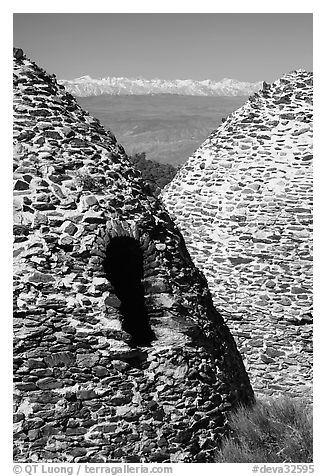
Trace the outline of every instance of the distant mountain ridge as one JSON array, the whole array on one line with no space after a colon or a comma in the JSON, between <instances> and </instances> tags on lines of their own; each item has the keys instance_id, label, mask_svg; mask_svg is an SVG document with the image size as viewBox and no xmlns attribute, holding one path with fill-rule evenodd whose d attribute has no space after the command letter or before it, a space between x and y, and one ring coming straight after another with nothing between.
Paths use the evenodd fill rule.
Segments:
<instances>
[{"instance_id":1,"label":"distant mountain ridge","mask_svg":"<svg viewBox=\"0 0 326 476\"><path fill-rule=\"evenodd\" d=\"M250 95L262 88L262 81L253 83L249 82L244 82L233 79L225 78L219 81L207 80L198 81L190 79L182 79L168 80L155 78L155 79L117 77L110 77L98 79L86 75L75 79L69 80L62 79L58 81L61 84L73 95L79 97L96 96L105 94L112 95L145 95L168 94L199 96L245 96Z\"/></svg>"}]
</instances>

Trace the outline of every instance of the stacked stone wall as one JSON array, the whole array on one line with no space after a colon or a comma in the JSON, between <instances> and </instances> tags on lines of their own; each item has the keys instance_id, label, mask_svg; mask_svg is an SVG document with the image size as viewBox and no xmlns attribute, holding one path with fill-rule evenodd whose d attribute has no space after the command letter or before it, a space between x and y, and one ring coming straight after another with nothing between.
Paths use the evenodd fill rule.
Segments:
<instances>
[{"instance_id":1,"label":"stacked stone wall","mask_svg":"<svg viewBox=\"0 0 326 476\"><path fill-rule=\"evenodd\" d=\"M70 94L18 49L14 53L14 421L14 460L23 462L40 461L96 462L119 461L212 461L216 446L227 430L226 412L237 403L251 403L254 397L247 375L233 339L220 314L214 309L205 278L193 265L181 235L161 205L154 197L146 195L140 176L130 164L122 147L116 143L115 137L78 106ZM124 319L117 283L110 273L110 246L118 240L134 243L134 249L139 250L141 290L148 321L139 323L140 329L153 334L146 345L134 342Z\"/></svg>"},{"instance_id":2,"label":"stacked stone wall","mask_svg":"<svg viewBox=\"0 0 326 476\"><path fill-rule=\"evenodd\" d=\"M193 155L163 192L162 197L164 204L184 235L188 249L194 262L205 274L216 306L224 315L237 343L256 391L269 395L286 392L298 396L311 395L312 373L312 115L312 74L299 70L288 74L271 85L264 83L264 88L250 98L244 106L229 116Z\"/></svg>"}]
</instances>

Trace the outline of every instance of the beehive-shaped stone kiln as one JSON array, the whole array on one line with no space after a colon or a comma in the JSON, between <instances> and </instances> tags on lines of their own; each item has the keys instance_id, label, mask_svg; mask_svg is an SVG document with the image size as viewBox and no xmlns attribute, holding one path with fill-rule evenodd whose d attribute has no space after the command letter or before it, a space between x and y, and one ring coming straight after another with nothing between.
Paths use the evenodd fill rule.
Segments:
<instances>
[{"instance_id":1,"label":"beehive-shaped stone kiln","mask_svg":"<svg viewBox=\"0 0 326 476\"><path fill-rule=\"evenodd\" d=\"M264 83L262 90L251 97L245 105L230 115L209 137L187 162L174 179L163 191L163 202L181 230L194 263L205 273L216 306L224 315L242 354L255 390L269 394L288 392L294 395L310 395L312 374L312 140L312 95L312 73L299 70L287 74L271 85Z\"/></svg>"},{"instance_id":2,"label":"beehive-shaped stone kiln","mask_svg":"<svg viewBox=\"0 0 326 476\"><path fill-rule=\"evenodd\" d=\"M100 123L79 107L73 97L51 76L24 56L22 50L14 49L14 301L15 461L77 461L98 462L127 461L212 461L215 446L226 431L226 411L238 402L249 403L253 400L253 393L239 353L229 330L213 307L205 278L193 265L180 234L158 201L146 194L141 178L128 161L124 150Z\"/></svg>"}]
</instances>

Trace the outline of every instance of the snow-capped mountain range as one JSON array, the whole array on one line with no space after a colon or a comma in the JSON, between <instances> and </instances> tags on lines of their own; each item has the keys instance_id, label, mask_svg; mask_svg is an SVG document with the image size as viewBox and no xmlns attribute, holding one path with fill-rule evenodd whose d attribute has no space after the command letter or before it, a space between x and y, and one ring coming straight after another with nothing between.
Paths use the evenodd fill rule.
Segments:
<instances>
[{"instance_id":1,"label":"snow-capped mountain range","mask_svg":"<svg viewBox=\"0 0 326 476\"><path fill-rule=\"evenodd\" d=\"M75 79L69 80L62 79L58 81L61 84L72 94L77 97L96 96L105 94L112 95L141 95L172 94L198 96L247 96L259 90L262 86L262 82L250 83L252 82L242 82L237 80L226 78L219 81L207 80L198 81L189 79L177 79L173 80L115 77L110 77L99 79L95 79L87 75Z\"/></svg>"}]
</instances>

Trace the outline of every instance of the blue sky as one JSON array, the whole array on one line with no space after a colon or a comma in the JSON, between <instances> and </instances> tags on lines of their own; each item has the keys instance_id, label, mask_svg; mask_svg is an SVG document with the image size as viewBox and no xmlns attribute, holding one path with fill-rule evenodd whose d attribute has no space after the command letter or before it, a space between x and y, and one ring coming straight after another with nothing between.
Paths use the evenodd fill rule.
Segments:
<instances>
[{"instance_id":1,"label":"blue sky","mask_svg":"<svg viewBox=\"0 0 326 476\"><path fill-rule=\"evenodd\" d=\"M210 79L217 80L227 77L245 81L265 80L271 82L290 70L301 68L312 70L312 14L304 13L123 13L14 13L14 33L13 38L14 46L23 48L28 57L59 78L70 79L87 74L94 77L120 76L171 79Z\"/></svg>"}]
</instances>

